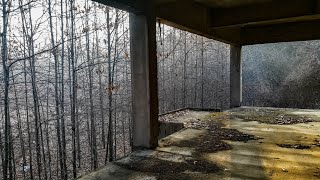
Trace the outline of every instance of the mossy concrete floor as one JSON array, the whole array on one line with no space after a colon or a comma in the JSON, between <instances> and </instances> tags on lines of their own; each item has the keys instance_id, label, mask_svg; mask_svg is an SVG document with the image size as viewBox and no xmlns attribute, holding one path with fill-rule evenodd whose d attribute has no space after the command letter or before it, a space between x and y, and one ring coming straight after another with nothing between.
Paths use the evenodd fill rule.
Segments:
<instances>
[{"instance_id":1,"label":"mossy concrete floor","mask_svg":"<svg viewBox=\"0 0 320 180\"><path fill-rule=\"evenodd\" d=\"M184 116L188 118L176 117L175 120L184 124L187 127L159 141L159 147L155 150L137 151L126 157L80 179L87 180L91 180L144 179L262 179L296 179L303 180L320 179L320 110L277 109L275 108L255 108L244 107L217 113L199 112L191 112Z\"/></svg>"}]
</instances>

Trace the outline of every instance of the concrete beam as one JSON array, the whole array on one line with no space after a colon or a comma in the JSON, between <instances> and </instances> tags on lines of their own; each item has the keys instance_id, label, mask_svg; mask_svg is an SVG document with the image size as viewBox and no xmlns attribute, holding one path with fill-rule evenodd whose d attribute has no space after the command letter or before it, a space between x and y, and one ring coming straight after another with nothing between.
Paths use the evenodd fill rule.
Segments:
<instances>
[{"instance_id":1,"label":"concrete beam","mask_svg":"<svg viewBox=\"0 0 320 180\"><path fill-rule=\"evenodd\" d=\"M277 24L265 24L260 25L246 26L241 29L241 44L244 45L260 44L265 43L285 42L296 41L311 40L320 39L320 19L313 20L309 20L298 22L292 22Z\"/></svg>"},{"instance_id":2,"label":"concrete beam","mask_svg":"<svg viewBox=\"0 0 320 180\"><path fill-rule=\"evenodd\" d=\"M195 3L191 0L178 0L176 1L172 1L165 3L158 4L156 11L156 14L159 20L163 23L180 29L192 32L198 34L204 34L202 35L208 34L207 31L207 8L198 4Z\"/></svg>"},{"instance_id":3,"label":"concrete beam","mask_svg":"<svg viewBox=\"0 0 320 180\"><path fill-rule=\"evenodd\" d=\"M230 108L239 107L241 106L242 100L242 76L241 57L241 46L232 46L231 44L230 51Z\"/></svg>"},{"instance_id":4,"label":"concrete beam","mask_svg":"<svg viewBox=\"0 0 320 180\"><path fill-rule=\"evenodd\" d=\"M157 147L158 143L159 128L158 115L159 112L158 107L157 68L156 43L156 19L154 6L151 1L145 1L146 8L143 14L130 14L130 30L131 50L132 86L132 97L133 105L132 103L133 119L133 149L148 148L153 148Z\"/></svg>"},{"instance_id":5,"label":"concrete beam","mask_svg":"<svg viewBox=\"0 0 320 180\"><path fill-rule=\"evenodd\" d=\"M208 13L209 8L192 0L175 0L157 4L156 11L157 18L160 22L173 27L190 32L196 34L212 39L231 44L235 44L234 42L219 36L211 33L211 29L208 26L208 22L210 22L210 17Z\"/></svg>"},{"instance_id":6,"label":"concrete beam","mask_svg":"<svg viewBox=\"0 0 320 180\"><path fill-rule=\"evenodd\" d=\"M248 23L241 25L228 26L216 28L211 28L211 33L216 36L222 37L227 40L234 42L234 44L245 45L268 43L285 42L296 41L311 40L320 39L320 15L311 15L309 16L305 16L293 18L285 19L281 19Z\"/></svg>"},{"instance_id":7,"label":"concrete beam","mask_svg":"<svg viewBox=\"0 0 320 180\"><path fill-rule=\"evenodd\" d=\"M117 8L123 10L131 12L136 12L141 11L141 5L138 4L140 0L93 0L93 1L109 6Z\"/></svg>"},{"instance_id":8,"label":"concrete beam","mask_svg":"<svg viewBox=\"0 0 320 180\"><path fill-rule=\"evenodd\" d=\"M297 17L301 16L314 15L320 13L320 5L319 0L283 0L279 1L268 1L264 3L250 4L249 5L230 8L212 8L210 11L211 20L209 26L213 28L228 26L244 24L252 22L266 21L271 20Z\"/></svg>"}]
</instances>

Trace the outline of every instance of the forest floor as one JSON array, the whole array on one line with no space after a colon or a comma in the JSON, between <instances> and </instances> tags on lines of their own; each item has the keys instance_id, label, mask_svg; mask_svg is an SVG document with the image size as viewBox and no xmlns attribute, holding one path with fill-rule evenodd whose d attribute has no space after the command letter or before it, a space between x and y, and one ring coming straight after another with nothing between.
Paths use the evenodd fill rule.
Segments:
<instances>
[{"instance_id":1,"label":"forest floor","mask_svg":"<svg viewBox=\"0 0 320 180\"><path fill-rule=\"evenodd\" d=\"M159 147L155 150L136 151L129 156L124 158L82 178L91 180L118 179L219 179L320 179L320 110L308 110L288 109L243 107L221 112L216 112L186 111L167 115L161 118L161 122L180 123L184 125L183 129L160 140L159 141Z\"/></svg>"}]
</instances>

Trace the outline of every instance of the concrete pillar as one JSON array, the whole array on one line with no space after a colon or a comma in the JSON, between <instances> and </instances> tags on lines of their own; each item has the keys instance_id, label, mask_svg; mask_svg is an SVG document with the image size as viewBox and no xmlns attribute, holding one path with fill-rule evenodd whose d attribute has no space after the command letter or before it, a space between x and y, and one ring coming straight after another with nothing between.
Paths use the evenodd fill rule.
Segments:
<instances>
[{"instance_id":1,"label":"concrete pillar","mask_svg":"<svg viewBox=\"0 0 320 180\"><path fill-rule=\"evenodd\" d=\"M130 27L131 57L132 83L132 97L133 105L132 103L133 119L133 148L136 149L155 148L158 144L159 127L158 116L158 96L157 73L156 39L156 19L154 7L151 3L153 1L145 1L145 11L136 14L132 13L130 15Z\"/></svg>"},{"instance_id":2,"label":"concrete pillar","mask_svg":"<svg viewBox=\"0 0 320 180\"><path fill-rule=\"evenodd\" d=\"M231 45L230 50L230 108L239 107L241 106L242 100L242 76L241 57L241 46L235 46Z\"/></svg>"}]
</instances>

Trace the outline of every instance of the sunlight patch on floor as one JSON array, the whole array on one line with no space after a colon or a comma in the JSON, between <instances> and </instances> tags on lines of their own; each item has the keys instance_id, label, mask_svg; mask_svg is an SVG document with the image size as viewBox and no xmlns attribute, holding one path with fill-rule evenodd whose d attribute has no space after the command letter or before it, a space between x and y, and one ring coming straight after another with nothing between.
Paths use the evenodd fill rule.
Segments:
<instances>
[{"instance_id":1,"label":"sunlight patch on floor","mask_svg":"<svg viewBox=\"0 0 320 180\"><path fill-rule=\"evenodd\" d=\"M320 122L313 122L304 124L286 125L277 125L258 123L254 121L247 122L240 119L238 120L230 120L225 122L227 128L237 129L248 134L252 134L262 139L255 140L245 143L241 142L229 141L227 142L232 145L232 150L226 151L221 151L217 153L205 154L206 158L225 167L231 173L229 174L230 178L238 178L275 179L320 179L320 147L314 145L316 140L320 139ZM279 147L277 144L300 144L310 146L310 149L299 149Z\"/></svg>"}]
</instances>

